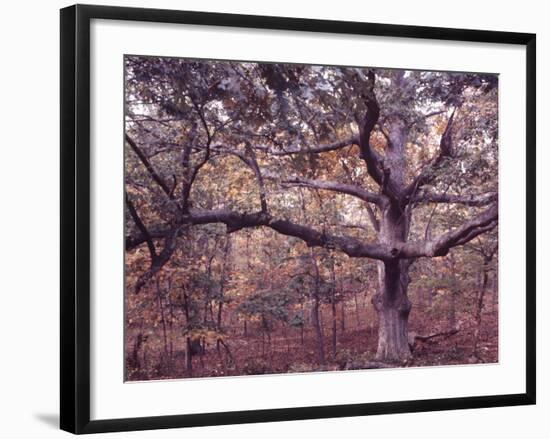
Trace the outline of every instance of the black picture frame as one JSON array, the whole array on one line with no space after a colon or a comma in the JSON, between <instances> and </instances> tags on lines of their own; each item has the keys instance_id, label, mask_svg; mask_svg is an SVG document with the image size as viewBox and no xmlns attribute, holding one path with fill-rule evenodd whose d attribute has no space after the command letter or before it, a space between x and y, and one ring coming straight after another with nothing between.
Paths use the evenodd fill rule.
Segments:
<instances>
[{"instance_id":1,"label":"black picture frame","mask_svg":"<svg viewBox=\"0 0 550 439\"><path fill-rule=\"evenodd\" d=\"M61 39L61 115L61 350L60 427L75 434L276 421L412 412L536 404L535 304L536 262L535 210L536 106L536 38L535 34L320 20L118 7L76 5L61 9L60 31ZM525 393L438 399L292 408L115 419L90 420L90 143L90 23L91 19L121 20L299 31L472 42L511 44L526 46L526 144L527 150L526 247L526 358Z\"/></svg>"}]
</instances>

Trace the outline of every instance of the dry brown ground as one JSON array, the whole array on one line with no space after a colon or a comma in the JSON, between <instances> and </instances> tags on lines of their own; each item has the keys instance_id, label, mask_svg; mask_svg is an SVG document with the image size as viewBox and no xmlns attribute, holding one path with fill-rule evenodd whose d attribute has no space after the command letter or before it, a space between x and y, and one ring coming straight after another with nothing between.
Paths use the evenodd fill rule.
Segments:
<instances>
[{"instance_id":1,"label":"dry brown ground","mask_svg":"<svg viewBox=\"0 0 550 439\"><path fill-rule=\"evenodd\" d=\"M204 356L193 355L193 374L187 373L184 347L185 341L179 330L172 334L172 354L165 355L161 327L146 330L148 337L139 353L140 369L127 368L127 380L153 380L178 378L291 373L327 370L360 369L373 367L377 341L376 317L366 315L369 325L358 326L352 315L348 319L347 327L343 332L338 321L337 351L336 356L332 356L331 339L331 324L326 311L323 317L324 344L327 362L325 366L318 364L315 338L312 329L305 330L303 345L299 329L287 329L286 334L282 327L271 333L271 342L260 334L251 323L248 329L248 337L244 337L241 327L233 328L235 332L225 338L231 353L232 360L222 346L218 352L215 342L208 343ZM436 366L482 363L494 363L498 361L498 316L496 308L484 312L478 347L474 355L473 348L473 336L475 324L470 314L457 314L456 319L461 331L449 337L437 337L426 342L416 342L413 354L413 359L403 367ZM447 316L436 317L417 308L410 318L410 331L425 335L448 331L450 327ZM126 343L126 357L128 360L138 329L128 329Z\"/></svg>"}]
</instances>

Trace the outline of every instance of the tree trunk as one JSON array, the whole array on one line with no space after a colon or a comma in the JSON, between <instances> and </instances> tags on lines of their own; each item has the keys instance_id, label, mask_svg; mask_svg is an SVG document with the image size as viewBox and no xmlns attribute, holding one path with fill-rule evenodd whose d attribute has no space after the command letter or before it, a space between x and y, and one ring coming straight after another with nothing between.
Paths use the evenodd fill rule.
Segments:
<instances>
[{"instance_id":1,"label":"tree trunk","mask_svg":"<svg viewBox=\"0 0 550 439\"><path fill-rule=\"evenodd\" d=\"M190 337L186 337L186 367L187 371L191 376L192 374L192 350L191 341Z\"/></svg>"},{"instance_id":2,"label":"tree trunk","mask_svg":"<svg viewBox=\"0 0 550 439\"><path fill-rule=\"evenodd\" d=\"M476 325L474 330L473 355L477 357L477 351L480 335L481 329L484 299L487 288L488 280L488 261L486 260L483 265L483 277L482 284L477 300L475 317Z\"/></svg>"},{"instance_id":3,"label":"tree trunk","mask_svg":"<svg viewBox=\"0 0 550 439\"><path fill-rule=\"evenodd\" d=\"M493 257L493 252L488 255L484 256L484 260L482 268L482 283L477 300L475 318L476 322L476 326L474 331L473 356L479 357L477 352L481 329L485 294L488 288L489 279L490 263Z\"/></svg>"},{"instance_id":4,"label":"tree trunk","mask_svg":"<svg viewBox=\"0 0 550 439\"><path fill-rule=\"evenodd\" d=\"M411 358L411 352L408 341L408 319L412 304L407 297L407 292L410 279L408 273L413 260L403 259L391 259L378 262L378 274L379 288L377 294L371 299L378 316L379 327L378 334L378 344L376 356L377 361L393 364L402 364ZM396 243L407 242L411 217L411 210L403 206L396 200L389 200L387 204L381 208L379 242L392 248ZM401 185L404 178L403 163L403 153L405 146L405 133L401 124L397 124L390 129L390 143L392 147L388 150L387 159L393 162L392 180ZM393 248L392 253L398 253L397 249Z\"/></svg>"},{"instance_id":5,"label":"tree trunk","mask_svg":"<svg viewBox=\"0 0 550 439\"><path fill-rule=\"evenodd\" d=\"M495 310L498 305L498 272L495 271L492 278L492 307L493 311Z\"/></svg>"},{"instance_id":6,"label":"tree trunk","mask_svg":"<svg viewBox=\"0 0 550 439\"><path fill-rule=\"evenodd\" d=\"M318 359L319 363L323 365L326 364L324 349L323 335L320 323L319 310L319 298L318 293L316 290L314 293L314 299L312 311L312 322L315 332L317 340Z\"/></svg>"},{"instance_id":7,"label":"tree trunk","mask_svg":"<svg viewBox=\"0 0 550 439\"><path fill-rule=\"evenodd\" d=\"M331 309L332 327L331 336L332 353L333 359L336 355L337 347L337 312L335 299L334 294L331 298Z\"/></svg>"},{"instance_id":8,"label":"tree trunk","mask_svg":"<svg viewBox=\"0 0 550 439\"><path fill-rule=\"evenodd\" d=\"M312 313L311 317L317 340L318 360L321 365L326 365L326 360L324 346L323 335L320 320L320 299L319 295L320 281L320 274L313 250L312 249L311 254L312 265L313 265L315 276L314 278L313 299Z\"/></svg>"},{"instance_id":9,"label":"tree trunk","mask_svg":"<svg viewBox=\"0 0 550 439\"><path fill-rule=\"evenodd\" d=\"M304 305L304 299L302 294L300 301L300 306L302 321L300 326L300 330L301 344L303 347L304 343L304 330L306 322L305 320Z\"/></svg>"},{"instance_id":10,"label":"tree trunk","mask_svg":"<svg viewBox=\"0 0 550 439\"><path fill-rule=\"evenodd\" d=\"M407 289L409 281L407 261L391 261L385 263L382 270L383 271L381 291L373 297L373 304L378 314L379 323L378 344L376 360L388 363L402 363L411 358L411 352L408 341L408 319L411 308L411 303L407 296Z\"/></svg>"},{"instance_id":11,"label":"tree trunk","mask_svg":"<svg viewBox=\"0 0 550 439\"><path fill-rule=\"evenodd\" d=\"M156 287L157 289L157 303L161 319L163 335L163 341L165 359L168 355L168 346L167 329L165 316L163 303L162 302L160 282L159 278L157 277Z\"/></svg>"},{"instance_id":12,"label":"tree trunk","mask_svg":"<svg viewBox=\"0 0 550 439\"><path fill-rule=\"evenodd\" d=\"M226 241L224 251L222 270L220 278L220 288L218 304L217 315L216 327L218 334L222 332L222 318L224 293L224 289L227 275L229 261L229 254L231 247L230 235L226 235ZM218 353L220 353L220 340L219 337L216 343Z\"/></svg>"},{"instance_id":13,"label":"tree trunk","mask_svg":"<svg viewBox=\"0 0 550 439\"><path fill-rule=\"evenodd\" d=\"M359 302L358 304L357 292L355 289L353 293L354 295L355 310L356 318L357 328L360 328L361 324L360 317Z\"/></svg>"},{"instance_id":14,"label":"tree trunk","mask_svg":"<svg viewBox=\"0 0 550 439\"><path fill-rule=\"evenodd\" d=\"M397 363L401 364L411 359L411 352L408 341L408 319L411 308L411 303L407 296L407 292L410 279L408 273L412 260L393 259L378 263L378 272L379 288L377 294L373 297L372 302L378 315L379 327L376 360L387 363ZM405 242L408 236L410 220L410 211L401 207L398 202L391 202L382 211L380 226L379 241L383 244L393 246L395 242ZM396 149L392 152L395 162L399 164L400 151L404 146L401 132L398 128L394 133L393 145ZM403 177L399 171L394 177L399 180Z\"/></svg>"},{"instance_id":15,"label":"tree trunk","mask_svg":"<svg viewBox=\"0 0 550 439\"><path fill-rule=\"evenodd\" d=\"M451 251L448 256L447 255L451 276L452 282L452 286L450 290L450 301L449 314L448 316L449 320L449 324L452 328L456 327L457 304L458 292L456 270L456 266L454 256Z\"/></svg>"},{"instance_id":16,"label":"tree trunk","mask_svg":"<svg viewBox=\"0 0 550 439\"><path fill-rule=\"evenodd\" d=\"M337 349L337 319L336 296L336 277L335 273L334 260L332 256L333 255L329 255L330 261L331 279L332 283L330 300L331 302L332 331L332 340L331 338L332 346L332 357L335 358Z\"/></svg>"},{"instance_id":17,"label":"tree trunk","mask_svg":"<svg viewBox=\"0 0 550 439\"><path fill-rule=\"evenodd\" d=\"M345 313L345 302L342 298L341 303L341 330L342 334L344 333L346 328Z\"/></svg>"}]
</instances>

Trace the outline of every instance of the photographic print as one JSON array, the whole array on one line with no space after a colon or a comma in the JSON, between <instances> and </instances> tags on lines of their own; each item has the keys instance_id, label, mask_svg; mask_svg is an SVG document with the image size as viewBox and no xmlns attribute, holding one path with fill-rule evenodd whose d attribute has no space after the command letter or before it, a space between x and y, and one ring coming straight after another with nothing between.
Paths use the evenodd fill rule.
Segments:
<instances>
[{"instance_id":1,"label":"photographic print","mask_svg":"<svg viewBox=\"0 0 550 439\"><path fill-rule=\"evenodd\" d=\"M363 66L330 66L126 55L124 59L125 273L125 381L133 381L476 364L498 362L498 74L488 73L430 71Z\"/></svg>"}]
</instances>

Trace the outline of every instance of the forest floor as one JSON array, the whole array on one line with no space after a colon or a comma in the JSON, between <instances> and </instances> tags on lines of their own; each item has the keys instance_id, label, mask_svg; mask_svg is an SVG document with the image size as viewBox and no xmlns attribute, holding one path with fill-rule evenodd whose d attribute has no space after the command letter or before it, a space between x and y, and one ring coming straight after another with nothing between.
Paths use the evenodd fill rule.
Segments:
<instances>
[{"instance_id":1,"label":"forest floor","mask_svg":"<svg viewBox=\"0 0 550 439\"><path fill-rule=\"evenodd\" d=\"M127 381L174 379L181 378L272 374L377 368L374 360L377 344L377 325L359 325L351 319L344 329L338 321L336 351L335 356L332 347L331 324L326 317L323 324L325 364L320 364L317 341L311 328L305 328L302 340L301 329L275 329L269 335L258 332L250 323L246 337L240 327L238 337L233 327L230 337L225 338L226 347L213 341L205 342L205 353L192 355L192 371L187 370L185 339L179 330L167 334L166 343L160 327L148 329L146 338L137 355L138 364L130 364L134 343L139 330L135 328L127 330L126 338ZM451 325L447 316L427 316L419 309L410 316L410 333L426 336L441 333L447 333L426 341L417 341L414 345L412 360L402 365L394 365L394 367L415 367L493 363L498 362L498 311L494 309L484 312L476 352L473 346L475 324L470 314L456 314L454 327L459 331L448 336Z\"/></svg>"}]
</instances>

